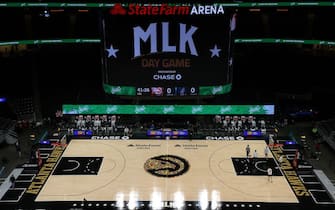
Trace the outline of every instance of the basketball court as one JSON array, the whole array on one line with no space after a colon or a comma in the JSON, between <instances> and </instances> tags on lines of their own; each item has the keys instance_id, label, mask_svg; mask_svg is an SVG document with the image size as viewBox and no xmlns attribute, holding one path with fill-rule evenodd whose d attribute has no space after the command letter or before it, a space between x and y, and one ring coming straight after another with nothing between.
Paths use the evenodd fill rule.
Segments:
<instances>
[{"instance_id":1,"label":"basketball court","mask_svg":"<svg viewBox=\"0 0 335 210\"><path fill-rule=\"evenodd\" d=\"M120 200L128 201L132 200L143 201L159 200L164 201L175 201L176 195L186 201L195 201L204 200L222 202L254 202L277 203L300 203L271 153L267 159L264 155L265 140L244 140L224 141L202 140L92 140L81 140L71 140L54 169L36 198L35 202L70 201L116 201ZM246 159L245 148L249 143L252 155L254 150L258 150L258 157ZM274 170L273 182L268 181L266 171L269 166Z\"/></svg>"}]
</instances>

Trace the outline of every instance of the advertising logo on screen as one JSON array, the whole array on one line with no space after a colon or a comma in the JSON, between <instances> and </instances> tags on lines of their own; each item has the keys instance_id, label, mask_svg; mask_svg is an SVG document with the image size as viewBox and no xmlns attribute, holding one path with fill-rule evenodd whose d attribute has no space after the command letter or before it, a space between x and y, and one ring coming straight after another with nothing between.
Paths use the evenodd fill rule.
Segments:
<instances>
[{"instance_id":1,"label":"advertising logo on screen","mask_svg":"<svg viewBox=\"0 0 335 210\"><path fill-rule=\"evenodd\" d=\"M163 91L163 87L152 87L151 90L151 95L156 96L162 96L164 92Z\"/></svg>"},{"instance_id":2,"label":"advertising logo on screen","mask_svg":"<svg viewBox=\"0 0 335 210\"><path fill-rule=\"evenodd\" d=\"M165 4L159 5L145 5L131 4L127 7L120 4L115 4L113 8L111 8L110 13L112 15L189 15L190 13L190 7L188 6L174 6Z\"/></svg>"},{"instance_id":3,"label":"advertising logo on screen","mask_svg":"<svg viewBox=\"0 0 335 210\"><path fill-rule=\"evenodd\" d=\"M123 6L120 4L116 4L110 9L109 13L112 15L220 15L224 14L224 7L221 5L195 5L191 6L185 5L170 5L166 4L156 5L147 5L131 4L127 6Z\"/></svg>"}]
</instances>

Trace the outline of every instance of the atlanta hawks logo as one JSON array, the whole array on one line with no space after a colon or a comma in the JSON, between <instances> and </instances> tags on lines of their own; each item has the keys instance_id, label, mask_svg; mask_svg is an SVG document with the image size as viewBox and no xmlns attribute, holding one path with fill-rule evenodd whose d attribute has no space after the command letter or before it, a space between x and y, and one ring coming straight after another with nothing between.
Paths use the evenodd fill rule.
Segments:
<instances>
[{"instance_id":1,"label":"atlanta hawks logo","mask_svg":"<svg viewBox=\"0 0 335 210\"><path fill-rule=\"evenodd\" d=\"M155 176L162 177L172 177L179 176L187 172L189 168L189 166L188 162L184 159L180 157L172 155L163 155L159 156L153 157L147 160L144 165L144 169L151 174Z\"/></svg>"}]
</instances>

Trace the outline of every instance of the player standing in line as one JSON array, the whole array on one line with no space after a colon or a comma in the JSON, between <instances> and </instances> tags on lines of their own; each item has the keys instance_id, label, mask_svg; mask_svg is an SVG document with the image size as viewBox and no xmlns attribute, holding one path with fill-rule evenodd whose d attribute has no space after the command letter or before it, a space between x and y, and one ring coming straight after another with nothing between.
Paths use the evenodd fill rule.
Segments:
<instances>
[{"instance_id":1,"label":"player standing in line","mask_svg":"<svg viewBox=\"0 0 335 210\"><path fill-rule=\"evenodd\" d=\"M248 159L250 155L250 148L249 143L246 148L246 155Z\"/></svg>"},{"instance_id":2,"label":"player standing in line","mask_svg":"<svg viewBox=\"0 0 335 210\"><path fill-rule=\"evenodd\" d=\"M258 156L257 150L255 150L253 156L255 158L259 157Z\"/></svg>"},{"instance_id":3,"label":"player standing in line","mask_svg":"<svg viewBox=\"0 0 335 210\"><path fill-rule=\"evenodd\" d=\"M274 147L274 143L275 143L273 138L273 134L270 134L269 137L269 145L271 148L272 150Z\"/></svg>"},{"instance_id":4,"label":"player standing in line","mask_svg":"<svg viewBox=\"0 0 335 210\"><path fill-rule=\"evenodd\" d=\"M285 155L281 155L278 160L278 161L280 168L283 161L283 156Z\"/></svg>"},{"instance_id":5,"label":"player standing in line","mask_svg":"<svg viewBox=\"0 0 335 210\"><path fill-rule=\"evenodd\" d=\"M268 182L272 182L272 175L273 173L272 168L269 167L267 170L268 180Z\"/></svg>"},{"instance_id":6,"label":"player standing in line","mask_svg":"<svg viewBox=\"0 0 335 210\"><path fill-rule=\"evenodd\" d=\"M270 150L268 146L266 146L264 150L265 157L268 158L268 153L269 155Z\"/></svg>"}]
</instances>

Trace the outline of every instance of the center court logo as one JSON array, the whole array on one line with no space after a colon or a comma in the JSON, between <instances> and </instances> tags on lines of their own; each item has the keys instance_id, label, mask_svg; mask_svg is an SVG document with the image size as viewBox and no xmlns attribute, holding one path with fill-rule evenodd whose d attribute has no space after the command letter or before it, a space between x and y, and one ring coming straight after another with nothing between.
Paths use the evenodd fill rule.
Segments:
<instances>
[{"instance_id":1,"label":"center court logo","mask_svg":"<svg viewBox=\"0 0 335 210\"><path fill-rule=\"evenodd\" d=\"M187 172L189 168L189 163L183 158L173 155L159 155L161 156L156 156L148 159L145 163L144 165L144 169L151 174L155 176L162 177L172 177L179 176Z\"/></svg>"}]
</instances>

